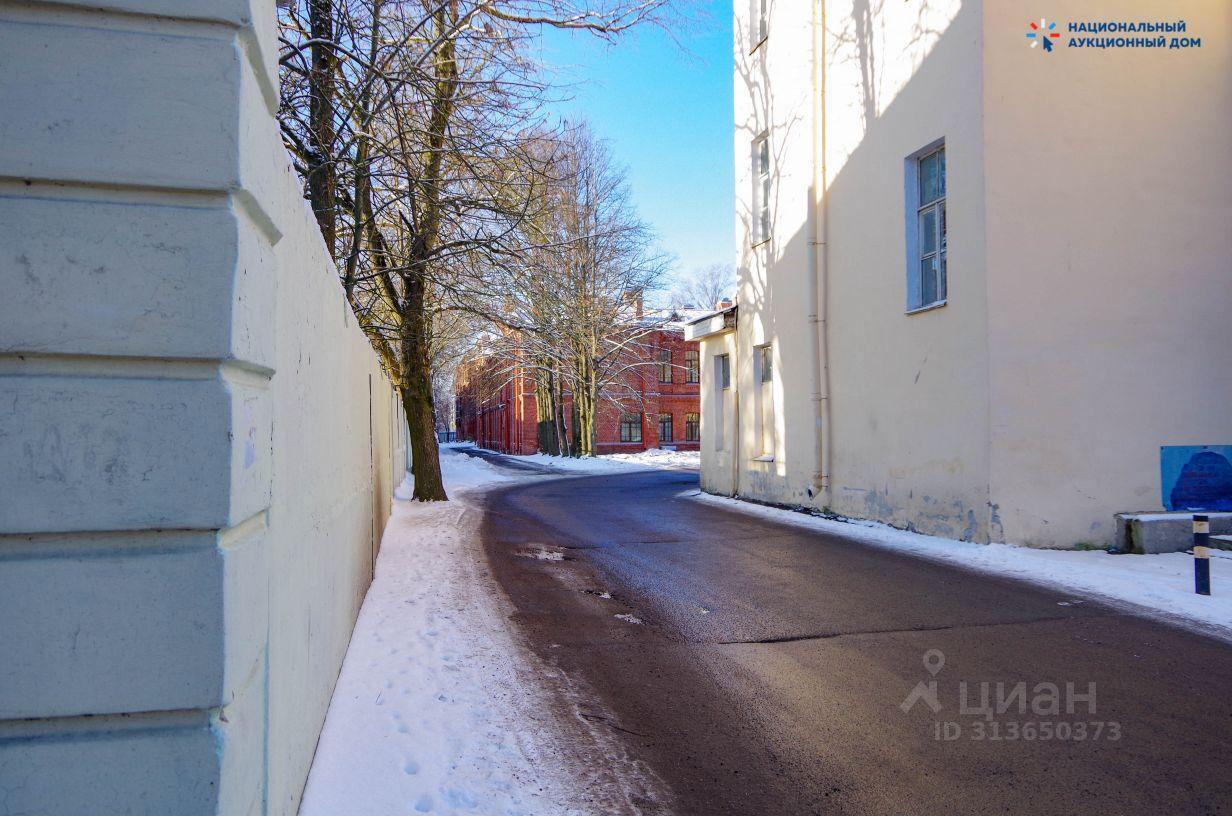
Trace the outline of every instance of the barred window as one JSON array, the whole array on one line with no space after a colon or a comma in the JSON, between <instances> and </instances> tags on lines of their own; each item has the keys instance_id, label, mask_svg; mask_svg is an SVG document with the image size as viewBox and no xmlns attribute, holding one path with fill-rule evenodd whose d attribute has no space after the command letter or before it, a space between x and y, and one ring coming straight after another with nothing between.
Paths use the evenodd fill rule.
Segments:
<instances>
[{"instance_id":1,"label":"barred window","mask_svg":"<svg viewBox=\"0 0 1232 816\"><path fill-rule=\"evenodd\" d=\"M699 350L695 349L690 349L685 351L686 383L695 384L700 382L700 361Z\"/></svg>"},{"instance_id":2,"label":"barred window","mask_svg":"<svg viewBox=\"0 0 1232 816\"><path fill-rule=\"evenodd\" d=\"M686 413L685 418L685 442L696 442L700 441L700 413Z\"/></svg>"}]
</instances>

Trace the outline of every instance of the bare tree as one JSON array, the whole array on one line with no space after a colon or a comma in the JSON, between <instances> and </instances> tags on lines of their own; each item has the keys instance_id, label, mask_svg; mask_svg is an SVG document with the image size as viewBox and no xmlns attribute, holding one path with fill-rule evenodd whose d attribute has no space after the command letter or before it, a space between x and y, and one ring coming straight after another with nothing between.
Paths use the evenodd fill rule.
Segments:
<instances>
[{"instance_id":1,"label":"bare tree","mask_svg":"<svg viewBox=\"0 0 1232 816\"><path fill-rule=\"evenodd\" d=\"M525 255L523 263L509 270L499 307L491 310L500 329L486 347L490 367L509 376L530 376L536 383L540 447L547 452L574 455L594 455L595 427L601 400L620 401L641 397L628 381L653 362L647 343L662 322L642 315L642 294L659 287L667 263L654 246L654 235L632 207L623 168L616 166L606 146L584 124L570 127L556 139L558 147L546 165L548 183L541 201L545 203L526 224L533 250ZM566 393L570 398L572 415L566 424L564 411Z\"/></svg>"},{"instance_id":2,"label":"bare tree","mask_svg":"<svg viewBox=\"0 0 1232 816\"><path fill-rule=\"evenodd\" d=\"M282 118L284 138L305 181L305 190L340 272L346 296L400 395L409 425L416 499L447 499L441 478L432 387L434 333L441 313L454 310L481 314L492 301L491 283L525 256L529 231L523 228L545 191L542 170L544 84L525 47L540 26L585 30L607 39L659 13L667 0L611 0L610 5L568 0L411 0L288 0L280 13L282 32Z\"/></svg>"},{"instance_id":3,"label":"bare tree","mask_svg":"<svg viewBox=\"0 0 1232 816\"><path fill-rule=\"evenodd\" d=\"M671 306L675 308L712 309L723 299L733 297L736 287L737 279L734 265L717 263L695 269L678 281L671 294Z\"/></svg>"}]
</instances>

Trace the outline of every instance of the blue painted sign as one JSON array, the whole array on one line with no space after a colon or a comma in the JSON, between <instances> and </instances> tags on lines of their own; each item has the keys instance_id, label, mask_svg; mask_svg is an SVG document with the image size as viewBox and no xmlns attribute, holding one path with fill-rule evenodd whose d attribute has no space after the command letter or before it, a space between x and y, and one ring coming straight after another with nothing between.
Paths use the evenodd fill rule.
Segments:
<instances>
[{"instance_id":1,"label":"blue painted sign","mask_svg":"<svg viewBox=\"0 0 1232 816\"><path fill-rule=\"evenodd\" d=\"M1232 445L1208 446L1161 446L1160 454L1162 504L1167 510L1186 511L1232 511Z\"/></svg>"}]
</instances>

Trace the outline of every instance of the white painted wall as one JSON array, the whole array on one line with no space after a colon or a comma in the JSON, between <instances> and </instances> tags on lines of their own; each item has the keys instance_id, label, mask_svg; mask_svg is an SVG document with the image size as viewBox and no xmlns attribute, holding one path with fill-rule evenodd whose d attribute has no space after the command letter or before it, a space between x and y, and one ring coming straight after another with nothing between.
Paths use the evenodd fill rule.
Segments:
<instances>
[{"instance_id":1,"label":"white painted wall","mask_svg":"<svg viewBox=\"0 0 1232 816\"><path fill-rule=\"evenodd\" d=\"M0 43L7 71L0 98L0 272L6 292L0 308L0 539L0 778L11 780L3 812L73 813L295 813L302 784L406 454L399 410L363 336L354 324L277 135L272 4L231 1L202 6L178 0L114 0L100 6L62 2L0 8Z\"/></svg>"}]
</instances>

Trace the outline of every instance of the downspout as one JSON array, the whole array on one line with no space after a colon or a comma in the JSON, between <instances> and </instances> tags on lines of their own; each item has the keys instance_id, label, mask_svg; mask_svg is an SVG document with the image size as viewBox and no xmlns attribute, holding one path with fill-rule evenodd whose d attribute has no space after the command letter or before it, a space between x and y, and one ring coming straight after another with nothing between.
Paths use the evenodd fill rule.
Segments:
<instances>
[{"instance_id":1,"label":"downspout","mask_svg":"<svg viewBox=\"0 0 1232 816\"><path fill-rule=\"evenodd\" d=\"M811 311L809 318L813 333L812 397L815 416L815 471L808 490L808 496L823 507L830 507L832 490L830 468L831 440L828 335L828 286L826 212L828 206L826 164L826 95L825 41L826 25L825 0L813 0L812 95L813 109L811 231L810 249L813 269L810 278Z\"/></svg>"}]
</instances>

